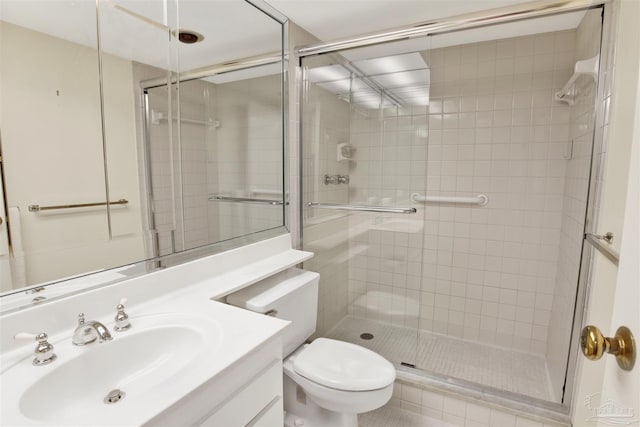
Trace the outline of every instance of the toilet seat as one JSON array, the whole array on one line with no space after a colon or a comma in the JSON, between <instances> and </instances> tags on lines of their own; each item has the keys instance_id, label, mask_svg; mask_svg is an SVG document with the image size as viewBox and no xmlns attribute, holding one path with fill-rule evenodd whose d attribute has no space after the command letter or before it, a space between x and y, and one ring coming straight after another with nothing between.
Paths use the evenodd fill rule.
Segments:
<instances>
[{"instance_id":1,"label":"toilet seat","mask_svg":"<svg viewBox=\"0 0 640 427\"><path fill-rule=\"evenodd\" d=\"M295 353L285 361L283 367L285 378L284 384L285 394L290 393L289 407L292 408L291 403L295 406L298 398L298 393L297 388L301 388L309 399L306 403L307 408L314 403L324 410L332 411L336 414L357 414L374 410L382 406L388 402L392 395L394 386L393 382L381 389L360 391L348 391L331 388L312 381L297 373L294 368ZM290 388L287 384L289 380L298 386ZM318 425L329 425L336 426L342 424L336 423L324 423ZM299 415L309 412L300 409ZM357 421L352 425L357 427Z\"/></svg>"},{"instance_id":2,"label":"toilet seat","mask_svg":"<svg viewBox=\"0 0 640 427\"><path fill-rule=\"evenodd\" d=\"M396 374L395 369L391 363L376 353L363 347L350 343L324 338L318 338L297 354L293 362L293 367L296 373L313 382L323 386L342 391L368 391L381 389L387 387L394 382Z\"/></svg>"}]
</instances>

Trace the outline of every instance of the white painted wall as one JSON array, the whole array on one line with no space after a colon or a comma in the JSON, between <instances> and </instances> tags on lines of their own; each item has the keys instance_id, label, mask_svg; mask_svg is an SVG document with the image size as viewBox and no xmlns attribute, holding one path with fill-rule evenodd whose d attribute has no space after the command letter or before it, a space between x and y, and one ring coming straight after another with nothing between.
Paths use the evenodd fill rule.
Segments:
<instances>
[{"instance_id":1,"label":"white painted wall","mask_svg":"<svg viewBox=\"0 0 640 427\"><path fill-rule=\"evenodd\" d=\"M34 284L88 271L121 265L144 258L141 234L138 181L136 165L133 89L131 62L104 55L105 89L110 92L105 98L106 132L112 199L126 198L130 203L125 207L113 207L114 240L109 240L105 207L42 213L28 213L28 204L49 205L105 201L105 180L103 162L97 52L92 49L5 23L0 23L2 54L0 73L2 135L7 203L9 207L19 207L27 273L27 284Z\"/></svg>"},{"instance_id":2,"label":"white painted wall","mask_svg":"<svg viewBox=\"0 0 640 427\"><path fill-rule=\"evenodd\" d=\"M12 285L11 262L10 260L11 256L9 249L9 239L7 217L7 213L4 207L4 203L0 203L0 221L1 219L0 228L0 292L5 292L11 290ZM2 184L2 174L0 173L0 197L4 198L4 188ZM1 173L1 164L0 166L0 171Z\"/></svg>"},{"instance_id":3,"label":"white painted wall","mask_svg":"<svg viewBox=\"0 0 640 427\"><path fill-rule=\"evenodd\" d=\"M624 228L624 233L621 240L621 254L611 322L611 333L620 326L626 326L630 328L635 337L636 346L640 335L640 312L638 308L640 301L640 265L638 261L640 257L640 85L638 85L636 94L635 117L626 203L626 207L623 224ZM636 356L636 364L631 372L620 370L613 357L607 357L605 363L605 372L603 385L600 395L600 402L613 402L616 409L624 411L626 417L625 422L640 424L640 357ZM609 420L605 413L603 418L599 420L599 425L610 425ZM634 11L636 16L640 16L640 9L637 4ZM640 68L637 78L640 82Z\"/></svg>"},{"instance_id":4,"label":"white painted wall","mask_svg":"<svg viewBox=\"0 0 640 427\"><path fill-rule=\"evenodd\" d=\"M620 270L594 250L594 261L588 298L588 308L583 325L591 324L599 327L605 335L611 336L620 325L627 323L637 338L639 333L638 310L637 252L638 234L637 198L637 175L629 174L630 166L638 167L637 146L632 156L632 142L636 147L638 143L638 99L640 60L640 29L637 24L640 13L640 3L633 0L621 0L613 3L614 11L613 22L614 38L604 39L616 51L613 60L613 75L608 75L605 84L606 95L610 95L611 112L604 126L604 146L600 154L607 162L601 178L602 192L597 230L600 234L611 230L616 237L612 246L621 253ZM575 426L593 425L606 422L605 418L591 419L594 410L611 398L621 407L635 409L636 418L639 412L638 403L638 365L630 375L619 370L612 356L605 355L603 360L592 362L580 357L577 370L577 383L572 404L572 419ZM628 195L634 195L628 199L635 206L629 206L626 218L624 214ZM624 265L630 260L631 265Z\"/></svg>"}]
</instances>

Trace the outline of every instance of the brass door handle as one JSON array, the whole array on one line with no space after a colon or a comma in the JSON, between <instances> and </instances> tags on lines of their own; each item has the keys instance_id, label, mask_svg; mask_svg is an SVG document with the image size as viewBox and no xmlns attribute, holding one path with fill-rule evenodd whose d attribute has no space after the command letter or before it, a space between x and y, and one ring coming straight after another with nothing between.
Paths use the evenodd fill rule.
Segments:
<instances>
[{"instance_id":1,"label":"brass door handle","mask_svg":"<svg viewBox=\"0 0 640 427\"><path fill-rule=\"evenodd\" d=\"M617 362L621 369L628 371L632 370L635 363L635 343L634 338L630 330L625 325L618 328L614 337L604 337L600 330L596 326L588 325L583 328L580 337L580 341L582 352L587 359L592 360L597 360L601 358L604 353L607 353L615 355Z\"/></svg>"}]
</instances>

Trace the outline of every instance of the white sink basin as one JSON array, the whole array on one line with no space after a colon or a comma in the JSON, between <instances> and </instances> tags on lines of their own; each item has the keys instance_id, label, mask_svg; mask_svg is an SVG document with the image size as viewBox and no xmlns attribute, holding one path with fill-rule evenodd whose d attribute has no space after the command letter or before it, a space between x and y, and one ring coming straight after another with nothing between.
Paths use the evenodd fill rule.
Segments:
<instances>
[{"instance_id":1,"label":"white sink basin","mask_svg":"<svg viewBox=\"0 0 640 427\"><path fill-rule=\"evenodd\" d=\"M68 338L54 344L58 359L49 365L34 367L31 362L32 355L5 370L0 378L2 385L2 411L17 412L15 422L22 424L73 425L113 425L136 424L152 415L159 402L169 405L172 399L166 392L167 388L180 387L180 377L186 375L192 370L196 370L220 349L222 329L216 321L198 316L186 314L162 314L131 319L133 328L125 332L115 332L111 324L106 325L112 332L113 340L101 343L95 343L82 347L73 346ZM105 403L105 396L116 388L125 393L124 397L115 403ZM145 415L146 409L154 410ZM11 389L4 387L13 383Z\"/></svg>"}]
</instances>

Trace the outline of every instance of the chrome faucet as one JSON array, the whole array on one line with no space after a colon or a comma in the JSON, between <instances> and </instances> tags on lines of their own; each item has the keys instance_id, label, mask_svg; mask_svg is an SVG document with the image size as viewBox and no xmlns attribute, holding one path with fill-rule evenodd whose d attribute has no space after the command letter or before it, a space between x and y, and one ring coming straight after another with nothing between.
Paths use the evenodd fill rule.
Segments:
<instances>
[{"instance_id":1,"label":"chrome faucet","mask_svg":"<svg viewBox=\"0 0 640 427\"><path fill-rule=\"evenodd\" d=\"M74 332L72 341L73 345L82 346L92 343L97 340L100 342L108 341L112 340L112 336L106 326L99 322L95 321L85 321L83 312L78 315L78 325Z\"/></svg>"}]
</instances>

